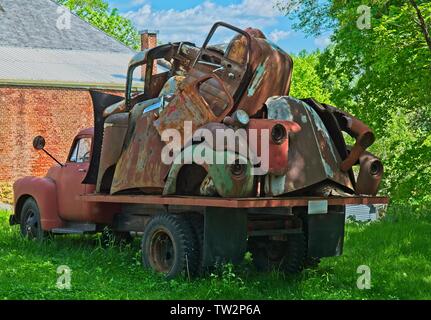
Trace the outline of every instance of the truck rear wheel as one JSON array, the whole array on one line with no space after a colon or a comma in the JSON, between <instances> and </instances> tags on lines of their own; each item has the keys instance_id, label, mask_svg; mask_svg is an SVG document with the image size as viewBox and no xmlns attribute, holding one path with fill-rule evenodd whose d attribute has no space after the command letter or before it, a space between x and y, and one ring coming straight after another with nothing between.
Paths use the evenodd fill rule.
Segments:
<instances>
[{"instance_id":1,"label":"truck rear wheel","mask_svg":"<svg viewBox=\"0 0 431 320\"><path fill-rule=\"evenodd\" d=\"M42 229L40 218L40 212L36 202L33 198L28 198L24 203L21 210L20 217L20 230L23 237L33 240L34 239L38 240L42 240L47 234Z\"/></svg>"},{"instance_id":2,"label":"truck rear wheel","mask_svg":"<svg viewBox=\"0 0 431 320\"><path fill-rule=\"evenodd\" d=\"M254 239L253 238L249 240L249 250L252 254L253 262L257 270L265 272L275 270L281 271L289 274L293 274L301 272L304 266L306 251L306 243L304 233L299 233L297 234L289 234L287 237L287 241L279 241L269 240L268 238Z\"/></svg>"},{"instance_id":3,"label":"truck rear wheel","mask_svg":"<svg viewBox=\"0 0 431 320\"><path fill-rule=\"evenodd\" d=\"M145 228L142 243L142 258L144 267L150 268L156 272L163 273L167 279L171 279L183 273L190 276L195 275L198 269L199 261L199 253L197 240L191 224L187 218L179 215L163 214L152 218Z\"/></svg>"}]
</instances>

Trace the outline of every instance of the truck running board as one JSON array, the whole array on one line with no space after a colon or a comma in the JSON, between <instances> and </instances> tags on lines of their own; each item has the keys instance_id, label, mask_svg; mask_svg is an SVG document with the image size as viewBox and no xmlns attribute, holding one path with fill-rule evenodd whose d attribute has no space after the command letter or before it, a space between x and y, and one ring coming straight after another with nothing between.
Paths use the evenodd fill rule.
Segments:
<instances>
[{"instance_id":1,"label":"truck running board","mask_svg":"<svg viewBox=\"0 0 431 320\"><path fill-rule=\"evenodd\" d=\"M96 226L95 224L85 223L67 223L65 227L63 228L55 228L51 230L52 233L57 234L83 234L86 232L92 232L96 231Z\"/></svg>"},{"instance_id":2,"label":"truck running board","mask_svg":"<svg viewBox=\"0 0 431 320\"><path fill-rule=\"evenodd\" d=\"M85 231L77 229L60 228L56 228L51 230L53 234L83 234Z\"/></svg>"}]
</instances>

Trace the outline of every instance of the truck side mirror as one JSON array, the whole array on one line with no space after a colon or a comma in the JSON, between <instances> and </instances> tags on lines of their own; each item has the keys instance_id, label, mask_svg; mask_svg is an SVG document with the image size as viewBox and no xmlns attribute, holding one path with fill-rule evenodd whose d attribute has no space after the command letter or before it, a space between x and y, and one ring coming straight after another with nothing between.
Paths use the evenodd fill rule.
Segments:
<instances>
[{"instance_id":1,"label":"truck side mirror","mask_svg":"<svg viewBox=\"0 0 431 320\"><path fill-rule=\"evenodd\" d=\"M47 151L44 149L46 141L45 141L44 137L40 136L36 136L33 140L33 145L34 149L39 150L41 150L56 162L62 167L65 166L60 162L53 156Z\"/></svg>"},{"instance_id":2,"label":"truck side mirror","mask_svg":"<svg viewBox=\"0 0 431 320\"><path fill-rule=\"evenodd\" d=\"M34 149L39 150L43 150L45 146L45 141L44 137L40 136L36 136L33 140L33 145Z\"/></svg>"}]
</instances>

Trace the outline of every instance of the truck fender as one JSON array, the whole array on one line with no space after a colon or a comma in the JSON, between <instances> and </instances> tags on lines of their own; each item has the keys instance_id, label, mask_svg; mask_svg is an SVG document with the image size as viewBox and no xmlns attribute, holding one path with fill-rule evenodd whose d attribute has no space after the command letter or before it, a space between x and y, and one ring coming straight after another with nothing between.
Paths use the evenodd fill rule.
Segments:
<instances>
[{"instance_id":1,"label":"truck fender","mask_svg":"<svg viewBox=\"0 0 431 320\"><path fill-rule=\"evenodd\" d=\"M238 131L237 138L233 146L225 143L219 147L216 142L217 131L220 130L232 129L222 123L213 122L207 124L196 130L194 137L195 141L192 139L186 142L184 148L175 160L168 174L163 194L176 194L177 179L184 165L191 162L183 161L190 158L198 144L201 148L210 150L217 154L224 154L223 157L232 156L241 159L245 162L243 173L238 176L233 176L229 165L217 164L213 160L212 164L205 163L199 166L205 169L214 186L206 186L207 189L215 189L220 196L225 197L248 197L256 195L256 188L254 176L252 175L253 163L248 157L255 155L252 151L250 155L247 148L243 148L240 146L247 146L247 138L245 130L242 132ZM204 132L209 132L211 136L207 137ZM204 184L208 182L206 178Z\"/></svg>"},{"instance_id":2,"label":"truck fender","mask_svg":"<svg viewBox=\"0 0 431 320\"><path fill-rule=\"evenodd\" d=\"M237 154L230 150L215 150L205 142L198 145L203 149L212 150L214 154L221 153L225 157L231 155L237 158L242 158L242 160L248 164L244 165L244 171L240 176L233 177L231 170L229 170L230 165L226 164L207 163L199 164L206 172L208 177L212 180L213 186L219 195L223 197L249 197L255 195L255 181L254 177L251 173L252 167L251 163L244 156ZM192 155L197 145L191 145L184 149L176 158L170 170L166 179L166 183L164 188L163 195L172 195L177 193L177 181L180 176L181 169L190 164L185 163L184 159L190 159L189 156ZM206 178L201 184L205 184ZM196 166L196 162L192 163Z\"/></svg>"},{"instance_id":3,"label":"truck fender","mask_svg":"<svg viewBox=\"0 0 431 320\"><path fill-rule=\"evenodd\" d=\"M32 177L26 177L16 181L13 186L14 194L14 208L15 216L14 221L18 223L20 220L21 210L24 203L28 198L33 198L37 204L40 212L41 226L44 231L48 231L54 228L59 228L63 226L63 222L58 213L57 191L55 183L52 179L48 178Z\"/></svg>"}]
</instances>

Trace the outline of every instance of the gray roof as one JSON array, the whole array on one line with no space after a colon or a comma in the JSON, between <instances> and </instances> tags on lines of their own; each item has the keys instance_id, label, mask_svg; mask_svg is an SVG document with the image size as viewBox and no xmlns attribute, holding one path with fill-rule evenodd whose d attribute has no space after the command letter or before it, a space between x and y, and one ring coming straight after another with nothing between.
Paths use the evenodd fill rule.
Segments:
<instances>
[{"instance_id":1,"label":"gray roof","mask_svg":"<svg viewBox=\"0 0 431 320\"><path fill-rule=\"evenodd\" d=\"M131 53L133 51L118 41L73 14L70 14L70 29L62 28L64 20L60 18L66 13L60 6L53 1L49 0L0 0L0 45L5 46L11 46L37 48L81 50L111 52ZM59 21L60 28L56 27Z\"/></svg>"},{"instance_id":2,"label":"gray roof","mask_svg":"<svg viewBox=\"0 0 431 320\"><path fill-rule=\"evenodd\" d=\"M61 7L51 0L0 0L0 85L5 84L31 85L55 83L70 84L93 84L101 84L120 87L124 85L128 62L136 52L74 15L70 15L71 28L62 30L57 28L57 19L64 13L63 9L56 11Z\"/></svg>"},{"instance_id":3,"label":"gray roof","mask_svg":"<svg viewBox=\"0 0 431 320\"><path fill-rule=\"evenodd\" d=\"M126 53L94 52L78 50L59 50L30 48L4 47L0 46L0 83L5 83L5 80L21 80L21 83L28 82L47 82L78 83L95 84L99 83L114 85L124 85L128 62L131 56Z\"/></svg>"}]
</instances>

